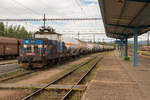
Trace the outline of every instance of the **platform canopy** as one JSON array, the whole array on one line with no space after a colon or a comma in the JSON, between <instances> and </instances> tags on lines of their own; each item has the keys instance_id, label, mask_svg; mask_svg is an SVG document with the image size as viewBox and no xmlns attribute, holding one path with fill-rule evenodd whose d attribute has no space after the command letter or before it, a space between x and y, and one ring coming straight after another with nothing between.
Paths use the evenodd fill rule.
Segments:
<instances>
[{"instance_id":1,"label":"platform canopy","mask_svg":"<svg viewBox=\"0 0 150 100\"><path fill-rule=\"evenodd\" d=\"M144 34L145 33L150 30L150 0L99 0L99 4L101 9L102 16L105 28L106 34L109 37L120 39L125 38L130 38L134 36L135 31L138 31L138 35Z\"/></svg>"}]
</instances>

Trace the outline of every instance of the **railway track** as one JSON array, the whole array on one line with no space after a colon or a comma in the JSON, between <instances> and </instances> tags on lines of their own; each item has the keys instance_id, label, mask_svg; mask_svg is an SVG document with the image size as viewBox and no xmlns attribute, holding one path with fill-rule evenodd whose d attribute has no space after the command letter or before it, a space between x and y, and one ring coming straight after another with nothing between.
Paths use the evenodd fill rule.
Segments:
<instances>
[{"instance_id":1,"label":"railway track","mask_svg":"<svg viewBox=\"0 0 150 100\"><path fill-rule=\"evenodd\" d=\"M0 76L8 73L17 72L15 71L20 70L23 69L19 67L18 64L3 64L5 65L0 65Z\"/></svg>"},{"instance_id":2,"label":"railway track","mask_svg":"<svg viewBox=\"0 0 150 100\"><path fill-rule=\"evenodd\" d=\"M2 60L4 61L0 61L0 65L13 64L17 63L19 61L15 60Z\"/></svg>"},{"instance_id":3,"label":"railway track","mask_svg":"<svg viewBox=\"0 0 150 100\"><path fill-rule=\"evenodd\" d=\"M32 73L34 72L32 71L27 71L29 72L25 72L15 75L4 78L0 79L0 82L5 82L13 79L27 75L31 74Z\"/></svg>"},{"instance_id":4,"label":"railway track","mask_svg":"<svg viewBox=\"0 0 150 100\"><path fill-rule=\"evenodd\" d=\"M67 91L67 94L60 99L62 100L66 100L72 92L74 88L78 86L82 81L92 70L98 63L102 58L100 58L96 63L92 65L92 66L89 70L89 71L85 73L75 85L74 84L68 93Z\"/></svg>"},{"instance_id":5,"label":"railway track","mask_svg":"<svg viewBox=\"0 0 150 100\"><path fill-rule=\"evenodd\" d=\"M77 87L77 85L79 85L83 79L87 76L98 63L103 57L98 58L98 61L96 58L98 57L95 57L86 62L76 67L74 68L76 69L74 69L69 72L68 72L57 79L49 83L43 87L36 91L23 98L22 100L28 100L32 99L47 88L48 87L55 84L59 83L59 81L60 81L71 75L73 73L78 70L84 66L85 66L91 62L95 59L96 59L96 63L95 61L94 64L92 64L88 70L89 71L84 72L83 74L77 82L74 83L76 84L73 84L71 88L61 99L61 100L65 100L67 97L68 99L68 97L72 92L75 87Z\"/></svg>"},{"instance_id":6,"label":"railway track","mask_svg":"<svg viewBox=\"0 0 150 100\"><path fill-rule=\"evenodd\" d=\"M6 63L8 64L5 63L7 62L4 62L0 64L0 83L10 81L8 80L12 80L16 78L22 77L27 75L32 74L32 73L40 71L40 69L36 69L36 71L35 70L33 71L29 70L31 71L26 71L22 68L16 66L18 65L10 64ZM19 70L24 70L20 73L17 72L19 71L21 71ZM17 73L18 74L13 74L13 73ZM3 77L4 76L6 77Z\"/></svg>"}]
</instances>

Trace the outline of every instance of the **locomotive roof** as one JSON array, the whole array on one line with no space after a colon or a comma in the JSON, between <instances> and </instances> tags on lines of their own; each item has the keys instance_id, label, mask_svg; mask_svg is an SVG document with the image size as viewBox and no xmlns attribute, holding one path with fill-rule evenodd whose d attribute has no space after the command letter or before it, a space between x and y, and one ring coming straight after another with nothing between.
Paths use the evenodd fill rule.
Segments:
<instances>
[{"instance_id":1,"label":"locomotive roof","mask_svg":"<svg viewBox=\"0 0 150 100\"><path fill-rule=\"evenodd\" d=\"M36 39L43 40L48 40L48 38L33 38L29 39L23 39L26 40L36 40L34 39L38 40Z\"/></svg>"},{"instance_id":2,"label":"locomotive roof","mask_svg":"<svg viewBox=\"0 0 150 100\"><path fill-rule=\"evenodd\" d=\"M61 34L54 32L38 32L40 31L36 32L35 34L46 35L61 35Z\"/></svg>"}]
</instances>

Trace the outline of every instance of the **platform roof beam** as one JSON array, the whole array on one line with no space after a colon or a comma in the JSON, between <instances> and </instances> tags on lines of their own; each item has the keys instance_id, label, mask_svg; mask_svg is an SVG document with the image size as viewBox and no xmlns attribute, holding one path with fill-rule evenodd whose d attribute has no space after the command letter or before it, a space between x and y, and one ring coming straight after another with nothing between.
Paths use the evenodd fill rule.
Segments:
<instances>
[{"instance_id":1,"label":"platform roof beam","mask_svg":"<svg viewBox=\"0 0 150 100\"><path fill-rule=\"evenodd\" d=\"M120 27L133 30L134 29L136 28L137 30L137 28L141 30L144 29L150 28L150 25L140 26L136 27L124 25L114 24L104 24L107 26L111 26Z\"/></svg>"},{"instance_id":2,"label":"platform roof beam","mask_svg":"<svg viewBox=\"0 0 150 100\"><path fill-rule=\"evenodd\" d=\"M140 28L140 30L138 34L144 34L144 33L149 31L150 29L150 15L149 11L150 7L150 1L148 0L99 0L99 4L101 9L102 17L104 23L106 34L106 35L109 34L108 36L116 38L116 35L111 36L109 33L111 32L116 33L121 33L132 34L132 37L134 37L134 33L133 29L136 28ZM119 38L119 35L118 36Z\"/></svg>"},{"instance_id":3,"label":"platform roof beam","mask_svg":"<svg viewBox=\"0 0 150 100\"><path fill-rule=\"evenodd\" d=\"M139 2L146 3L150 3L150 0L127 0L125 1L130 1Z\"/></svg>"}]
</instances>

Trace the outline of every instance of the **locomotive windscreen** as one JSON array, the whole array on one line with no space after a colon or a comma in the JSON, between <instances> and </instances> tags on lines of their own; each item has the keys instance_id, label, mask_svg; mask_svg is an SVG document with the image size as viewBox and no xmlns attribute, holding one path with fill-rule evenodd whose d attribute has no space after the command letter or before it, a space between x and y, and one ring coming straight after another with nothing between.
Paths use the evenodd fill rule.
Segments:
<instances>
[{"instance_id":1,"label":"locomotive windscreen","mask_svg":"<svg viewBox=\"0 0 150 100\"><path fill-rule=\"evenodd\" d=\"M41 54L41 49L42 51L43 46L42 46L43 44L42 40L36 39L25 39L23 43L23 49L24 47L23 51L23 54L30 55Z\"/></svg>"}]
</instances>

